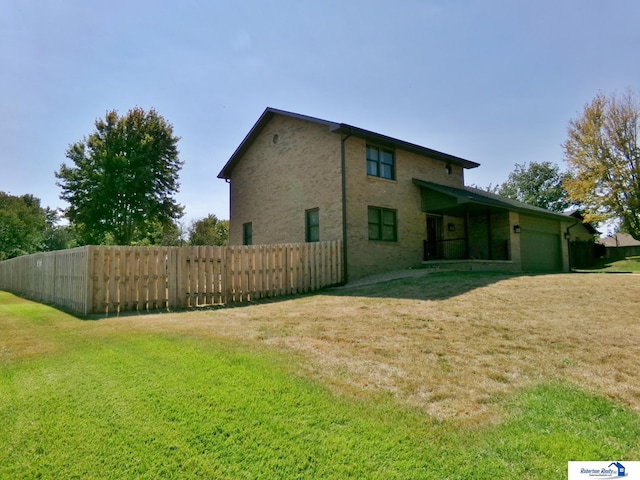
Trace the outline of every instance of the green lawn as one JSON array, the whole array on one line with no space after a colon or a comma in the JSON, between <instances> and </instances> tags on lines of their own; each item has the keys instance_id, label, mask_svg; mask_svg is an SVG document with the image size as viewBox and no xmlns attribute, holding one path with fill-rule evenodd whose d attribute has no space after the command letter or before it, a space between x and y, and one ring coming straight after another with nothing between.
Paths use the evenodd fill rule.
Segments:
<instances>
[{"instance_id":1,"label":"green lawn","mask_svg":"<svg viewBox=\"0 0 640 480\"><path fill-rule=\"evenodd\" d=\"M435 419L384 394L361 396L337 395L321 384L302 375L295 356L255 342L207 337L186 331L174 332L127 328L118 318L105 321L83 321L55 310L0 291L0 404L0 479L52 478L105 479L211 478L248 479L364 478L379 479L485 479L505 478L566 479L567 460L612 460L637 459L640 452L640 416L619 404L573 386L547 381L496 399L501 413L499 421L482 423L453 419Z\"/></svg>"},{"instance_id":2,"label":"green lawn","mask_svg":"<svg viewBox=\"0 0 640 480\"><path fill-rule=\"evenodd\" d=\"M607 259L601 259L592 267L588 269L583 269L579 271L588 272L618 273L640 273L640 256L631 256L633 257L628 257L623 260L612 261Z\"/></svg>"}]
</instances>

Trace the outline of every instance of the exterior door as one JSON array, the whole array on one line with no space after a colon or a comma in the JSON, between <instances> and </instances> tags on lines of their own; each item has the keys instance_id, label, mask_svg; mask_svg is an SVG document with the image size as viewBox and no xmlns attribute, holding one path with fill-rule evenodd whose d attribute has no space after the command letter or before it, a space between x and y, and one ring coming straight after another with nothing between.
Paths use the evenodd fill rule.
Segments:
<instances>
[{"instance_id":1,"label":"exterior door","mask_svg":"<svg viewBox=\"0 0 640 480\"><path fill-rule=\"evenodd\" d=\"M426 235L425 260L441 258L441 217L427 216L426 219Z\"/></svg>"}]
</instances>

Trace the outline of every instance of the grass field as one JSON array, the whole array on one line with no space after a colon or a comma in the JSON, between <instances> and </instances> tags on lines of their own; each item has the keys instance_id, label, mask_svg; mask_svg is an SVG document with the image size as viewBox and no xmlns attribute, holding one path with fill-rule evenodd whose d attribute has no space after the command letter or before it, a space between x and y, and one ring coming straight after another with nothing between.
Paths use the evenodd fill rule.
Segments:
<instances>
[{"instance_id":1,"label":"grass field","mask_svg":"<svg viewBox=\"0 0 640 480\"><path fill-rule=\"evenodd\" d=\"M0 478L240 478L444 478L475 479L508 477L538 479L566 478L567 460L640 460L640 321L640 275L584 275L512 276L487 273L427 273L417 277L359 287L328 290L320 294L232 308L80 320L52 308L0 293Z\"/></svg>"},{"instance_id":2,"label":"grass field","mask_svg":"<svg viewBox=\"0 0 640 480\"><path fill-rule=\"evenodd\" d=\"M601 259L592 267L583 271L587 272L614 273L640 273L640 256L633 256L620 260L614 261L607 259Z\"/></svg>"}]
</instances>

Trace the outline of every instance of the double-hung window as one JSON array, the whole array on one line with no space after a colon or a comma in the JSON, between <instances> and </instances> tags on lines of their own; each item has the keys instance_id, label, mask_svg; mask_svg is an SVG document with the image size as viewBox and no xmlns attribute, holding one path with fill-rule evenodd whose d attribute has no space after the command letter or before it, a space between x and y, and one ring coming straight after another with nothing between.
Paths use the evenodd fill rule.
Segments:
<instances>
[{"instance_id":1,"label":"double-hung window","mask_svg":"<svg viewBox=\"0 0 640 480\"><path fill-rule=\"evenodd\" d=\"M368 230L369 240L384 241L394 242L397 241L397 214L396 210L376 207L368 207Z\"/></svg>"},{"instance_id":2,"label":"double-hung window","mask_svg":"<svg viewBox=\"0 0 640 480\"><path fill-rule=\"evenodd\" d=\"M305 236L306 242L319 242L320 238L319 215L319 208L314 209L306 210L305 215L305 220L306 224L305 231Z\"/></svg>"},{"instance_id":3,"label":"double-hung window","mask_svg":"<svg viewBox=\"0 0 640 480\"><path fill-rule=\"evenodd\" d=\"M368 145L366 150L367 160L367 175L393 180L395 179L395 156L392 150L382 148L374 146Z\"/></svg>"}]
</instances>

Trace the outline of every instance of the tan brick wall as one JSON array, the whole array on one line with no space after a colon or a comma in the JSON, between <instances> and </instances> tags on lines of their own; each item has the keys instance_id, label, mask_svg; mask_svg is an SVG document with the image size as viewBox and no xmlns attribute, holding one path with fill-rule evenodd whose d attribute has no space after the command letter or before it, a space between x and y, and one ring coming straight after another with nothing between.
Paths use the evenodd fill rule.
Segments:
<instances>
[{"instance_id":1,"label":"tan brick wall","mask_svg":"<svg viewBox=\"0 0 640 480\"><path fill-rule=\"evenodd\" d=\"M293 243L305 242L305 210L319 207L320 223L320 240L342 240L342 226L340 159L340 136L329 132L328 127L311 122L276 115L267 125L231 173L231 209L230 244L242 244L243 224L252 222L254 244Z\"/></svg>"},{"instance_id":2,"label":"tan brick wall","mask_svg":"<svg viewBox=\"0 0 640 480\"><path fill-rule=\"evenodd\" d=\"M521 252L520 235L514 232L513 226L519 225L520 221L520 215L515 212L509 212L509 219L510 227L509 231L510 251L510 257L512 262L517 266L517 270L521 270L521 266L522 260Z\"/></svg>"},{"instance_id":3,"label":"tan brick wall","mask_svg":"<svg viewBox=\"0 0 640 480\"><path fill-rule=\"evenodd\" d=\"M564 227L571 227L569 231L571 235L571 241L584 242L593 241L594 235L589 233L589 232L583 224L571 224Z\"/></svg>"},{"instance_id":4,"label":"tan brick wall","mask_svg":"<svg viewBox=\"0 0 640 480\"><path fill-rule=\"evenodd\" d=\"M562 260L562 271L566 272L570 271L569 243L565 236L567 229L571 224L567 222L561 222L560 225L561 250Z\"/></svg>"},{"instance_id":5,"label":"tan brick wall","mask_svg":"<svg viewBox=\"0 0 640 480\"><path fill-rule=\"evenodd\" d=\"M231 173L231 211L230 244L241 244L243 224L252 222L254 244L303 242L305 238L305 209L320 208L320 240L342 240L341 136L330 132L327 126L294 118L276 115L266 126ZM355 137L349 137L345 142L346 153L347 231L348 276L351 280L370 274L421 265L424 241L426 237L426 215L421 210L420 188L412 183L413 178L460 188L464 185L463 168L454 165L451 174L446 173L444 162L396 149L396 180L387 180L368 176L366 170L366 141ZM368 236L368 206L393 209L397 211L398 242L369 241Z\"/></svg>"},{"instance_id":6,"label":"tan brick wall","mask_svg":"<svg viewBox=\"0 0 640 480\"><path fill-rule=\"evenodd\" d=\"M454 166L451 175L445 172L445 163L401 150L396 150L396 179L392 181L368 176L366 172L366 140L351 137L346 142L347 162L347 232L348 275L351 280L370 274L420 265L422 261L423 241L426 237L426 215L421 210L421 201L420 188L412 183L412 178L458 187L463 186L463 171L461 167ZM398 242L381 242L368 240L368 206L388 208L397 210Z\"/></svg>"}]
</instances>

